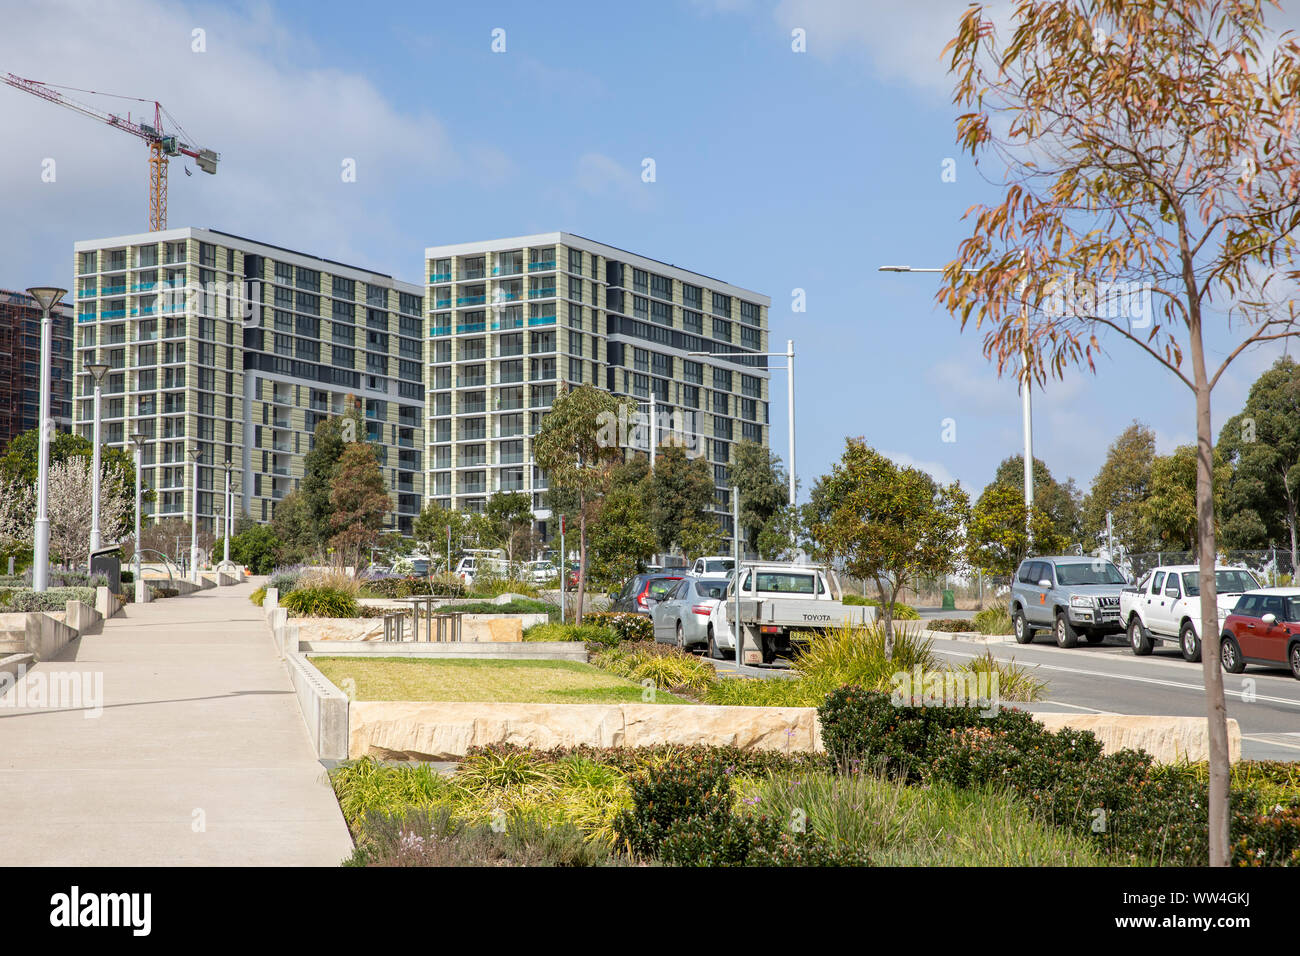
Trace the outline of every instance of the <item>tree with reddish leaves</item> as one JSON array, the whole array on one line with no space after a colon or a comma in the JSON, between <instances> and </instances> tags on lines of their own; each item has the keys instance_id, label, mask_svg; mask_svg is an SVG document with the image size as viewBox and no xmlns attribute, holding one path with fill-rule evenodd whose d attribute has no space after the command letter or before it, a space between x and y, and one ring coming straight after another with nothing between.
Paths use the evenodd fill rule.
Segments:
<instances>
[{"instance_id":1,"label":"tree with reddish leaves","mask_svg":"<svg viewBox=\"0 0 1300 956\"><path fill-rule=\"evenodd\" d=\"M392 500L387 492L373 448L366 442L353 442L346 445L330 484L329 502L333 510L330 518L332 534L330 541L337 565L360 568L368 550L378 542L385 514L392 510Z\"/></svg>"},{"instance_id":2,"label":"tree with reddish leaves","mask_svg":"<svg viewBox=\"0 0 1300 956\"><path fill-rule=\"evenodd\" d=\"M954 316L984 332L984 352L999 367L1016 366L1025 385L1095 361L1112 341L1133 345L1188 390L1196 431L1196 526L1210 754L1209 846L1212 865L1227 865L1229 853L1229 761L1215 584L1214 435L1211 429L1211 394L1232 361L1252 346L1298 334L1293 288L1300 274L1293 252L1300 221L1300 48L1293 36L1269 31L1264 0L1018 0L1011 36L1000 38L978 4L966 10L948 47L955 102L965 111L957 121L958 143L1003 183L1002 202L969 209L972 232L947 268L939 299Z\"/></svg>"}]
</instances>

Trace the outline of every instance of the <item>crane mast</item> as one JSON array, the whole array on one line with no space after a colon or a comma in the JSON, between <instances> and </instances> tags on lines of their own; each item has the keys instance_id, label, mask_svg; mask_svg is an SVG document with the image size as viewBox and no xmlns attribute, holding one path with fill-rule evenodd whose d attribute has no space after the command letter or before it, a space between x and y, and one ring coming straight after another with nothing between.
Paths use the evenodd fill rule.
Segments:
<instances>
[{"instance_id":1,"label":"crane mast","mask_svg":"<svg viewBox=\"0 0 1300 956\"><path fill-rule=\"evenodd\" d=\"M201 170L214 175L220 155L212 150L185 143L164 131L162 119L164 111L159 101L140 100L154 107L153 125L133 121L130 117L102 110L71 98L49 84L7 73L0 77L0 82L119 129L143 140L149 151L149 230L155 232L167 229L167 183L169 162L172 157L183 155L193 158Z\"/></svg>"}]
</instances>

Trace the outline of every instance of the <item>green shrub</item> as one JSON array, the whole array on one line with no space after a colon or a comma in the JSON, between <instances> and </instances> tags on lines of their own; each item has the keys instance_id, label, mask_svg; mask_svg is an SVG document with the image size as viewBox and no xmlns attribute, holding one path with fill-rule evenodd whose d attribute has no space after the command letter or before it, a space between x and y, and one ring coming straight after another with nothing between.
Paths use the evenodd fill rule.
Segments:
<instances>
[{"instance_id":1,"label":"green shrub","mask_svg":"<svg viewBox=\"0 0 1300 956\"><path fill-rule=\"evenodd\" d=\"M796 674L825 692L847 684L856 684L875 689L888 688L892 675L902 671L911 671L918 665L923 671L937 669L937 660L931 650L931 641L920 637L917 628L895 627L893 653L889 658L885 654L885 634L883 626L877 623L863 627L841 626L816 633L792 662Z\"/></svg>"},{"instance_id":2,"label":"green shrub","mask_svg":"<svg viewBox=\"0 0 1300 956\"><path fill-rule=\"evenodd\" d=\"M927 630L950 633L960 633L975 632L979 630L973 621L967 619L939 618L927 620L924 625Z\"/></svg>"},{"instance_id":3,"label":"green shrub","mask_svg":"<svg viewBox=\"0 0 1300 956\"><path fill-rule=\"evenodd\" d=\"M96 592L94 587L51 587L43 592L24 590L15 590L9 598L8 609L13 612L64 611L69 600L80 601L93 607L95 604Z\"/></svg>"},{"instance_id":4,"label":"green shrub","mask_svg":"<svg viewBox=\"0 0 1300 956\"><path fill-rule=\"evenodd\" d=\"M973 621L974 629L985 635L1007 635L1013 633L1012 621L1006 607L999 606L980 611L974 615Z\"/></svg>"},{"instance_id":5,"label":"green shrub","mask_svg":"<svg viewBox=\"0 0 1300 956\"><path fill-rule=\"evenodd\" d=\"M280 606L286 608L292 616L306 617L351 618L360 616L360 609L355 597L337 589L325 587L315 587L291 591L287 596L281 598Z\"/></svg>"},{"instance_id":6,"label":"green shrub","mask_svg":"<svg viewBox=\"0 0 1300 956\"><path fill-rule=\"evenodd\" d=\"M896 602L892 606L892 620L919 620L920 616L914 607L903 603ZM851 606L861 606L882 607L879 598L870 598L852 594L844 594L842 600L843 604Z\"/></svg>"},{"instance_id":7,"label":"green shrub","mask_svg":"<svg viewBox=\"0 0 1300 956\"><path fill-rule=\"evenodd\" d=\"M589 612L583 615L583 623L595 624L606 627L615 633L620 641L654 641L653 623L649 616L630 612Z\"/></svg>"},{"instance_id":8,"label":"green shrub","mask_svg":"<svg viewBox=\"0 0 1300 956\"><path fill-rule=\"evenodd\" d=\"M153 598L173 598L179 596L179 589L174 587L164 586L154 587L150 585L150 593Z\"/></svg>"},{"instance_id":9,"label":"green shrub","mask_svg":"<svg viewBox=\"0 0 1300 956\"><path fill-rule=\"evenodd\" d=\"M489 573L476 575L473 579L472 592L473 597L493 598L505 593L513 593L535 598L539 596L539 591L537 587L532 581L505 576L500 576Z\"/></svg>"},{"instance_id":10,"label":"green shrub","mask_svg":"<svg viewBox=\"0 0 1300 956\"><path fill-rule=\"evenodd\" d=\"M459 597L465 593L464 583L453 575L441 574L432 578L416 576L374 578L362 581L363 593L367 596L383 598L398 598L416 595L429 595L451 597Z\"/></svg>"},{"instance_id":11,"label":"green shrub","mask_svg":"<svg viewBox=\"0 0 1300 956\"><path fill-rule=\"evenodd\" d=\"M617 636L606 628L592 624L577 625L569 623L563 624L553 621L531 626L523 631L523 640L532 642L537 641L581 641L585 643L604 644L617 643Z\"/></svg>"},{"instance_id":12,"label":"green shrub","mask_svg":"<svg viewBox=\"0 0 1300 956\"><path fill-rule=\"evenodd\" d=\"M435 609L437 613L507 614L529 614L544 613L558 618L559 606L541 601L524 598L514 600L505 604L496 604L486 601L458 603Z\"/></svg>"},{"instance_id":13,"label":"green shrub","mask_svg":"<svg viewBox=\"0 0 1300 956\"><path fill-rule=\"evenodd\" d=\"M1193 866L1207 864L1207 789L1190 767L1153 766L1149 753L1127 750L1104 756L1095 735L1067 728L1053 734L1023 712L1005 709L988 718L972 707L895 707L887 695L847 686L831 693L819 711L826 750L843 770L876 770L900 779L920 783L943 782L964 789L1007 786L1052 825L1096 842L1111 858L1126 863ZM1264 805L1259 793L1248 789L1234 793L1233 818L1234 860L1286 860L1300 844L1300 813Z\"/></svg>"},{"instance_id":14,"label":"green shrub","mask_svg":"<svg viewBox=\"0 0 1300 956\"><path fill-rule=\"evenodd\" d=\"M707 704L741 706L766 706L817 707L825 697L825 692L812 682L795 678L772 677L768 678L727 678L714 681L702 695L702 701Z\"/></svg>"},{"instance_id":15,"label":"green shrub","mask_svg":"<svg viewBox=\"0 0 1300 956\"><path fill-rule=\"evenodd\" d=\"M287 594L292 592L298 584L301 574L301 570L277 570L268 579L266 587L277 589L279 597L282 601Z\"/></svg>"},{"instance_id":16,"label":"green shrub","mask_svg":"<svg viewBox=\"0 0 1300 956\"><path fill-rule=\"evenodd\" d=\"M725 768L692 755L683 755L634 774L629 779L632 807L615 818L614 827L619 844L637 858L656 858L670 866L742 866L866 864L866 857L853 848L830 848L809 832L786 827L785 822L763 816L737 816L732 809L731 777Z\"/></svg>"},{"instance_id":17,"label":"green shrub","mask_svg":"<svg viewBox=\"0 0 1300 956\"><path fill-rule=\"evenodd\" d=\"M264 601L267 591L266 586L261 586L252 592L249 597L250 601L259 607L263 606Z\"/></svg>"}]
</instances>

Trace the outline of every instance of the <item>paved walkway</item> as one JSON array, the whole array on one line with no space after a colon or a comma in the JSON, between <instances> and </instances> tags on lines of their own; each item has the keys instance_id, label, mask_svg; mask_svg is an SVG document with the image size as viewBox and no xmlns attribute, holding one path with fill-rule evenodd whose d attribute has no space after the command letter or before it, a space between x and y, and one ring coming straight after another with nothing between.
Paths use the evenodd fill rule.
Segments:
<instances>
[{"instance_id":1,"label":"paved walkway","mask_svg":"<svg viewBox=\"0 0 1300 956\"><path fill-rule=\"evenodd\" d=\"M33 673L60 671L102 676L101 715L82 709L19 709L0 705L0 865L336 865L351 852L351 839L322 767L316 758L290 682L259 609L247 601L252 585L242 584L127 608L105 624L103 632L74 642L57 658L39 664Z\"/></svg>"}]
</instances>

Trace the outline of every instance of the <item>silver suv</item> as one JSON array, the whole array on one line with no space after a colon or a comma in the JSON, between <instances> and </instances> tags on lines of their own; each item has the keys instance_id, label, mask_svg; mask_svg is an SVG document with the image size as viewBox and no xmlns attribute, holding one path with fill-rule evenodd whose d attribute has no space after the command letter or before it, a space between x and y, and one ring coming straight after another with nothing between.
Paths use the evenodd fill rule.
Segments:
<instances>
[{"instance_id":1,"label":"silver suv","mask_svg":"<svg viewBox=\"0 0 1300 956\"><path fill-rule=\"evenodd\" d=\"M1019 567L1012 585L1009 607L1017 642L1023 644L1032 642L1037 629L1051 629L1059 646L1066 648L1076 647L1080 634L1091 644L1102 644L1107 634L1123 632L1119 608L1120 592L1128 583L1122 572L1110 561L1077 555L1073 556L1043 556L1026 559Z\"/></svg>"}]
</instances>

